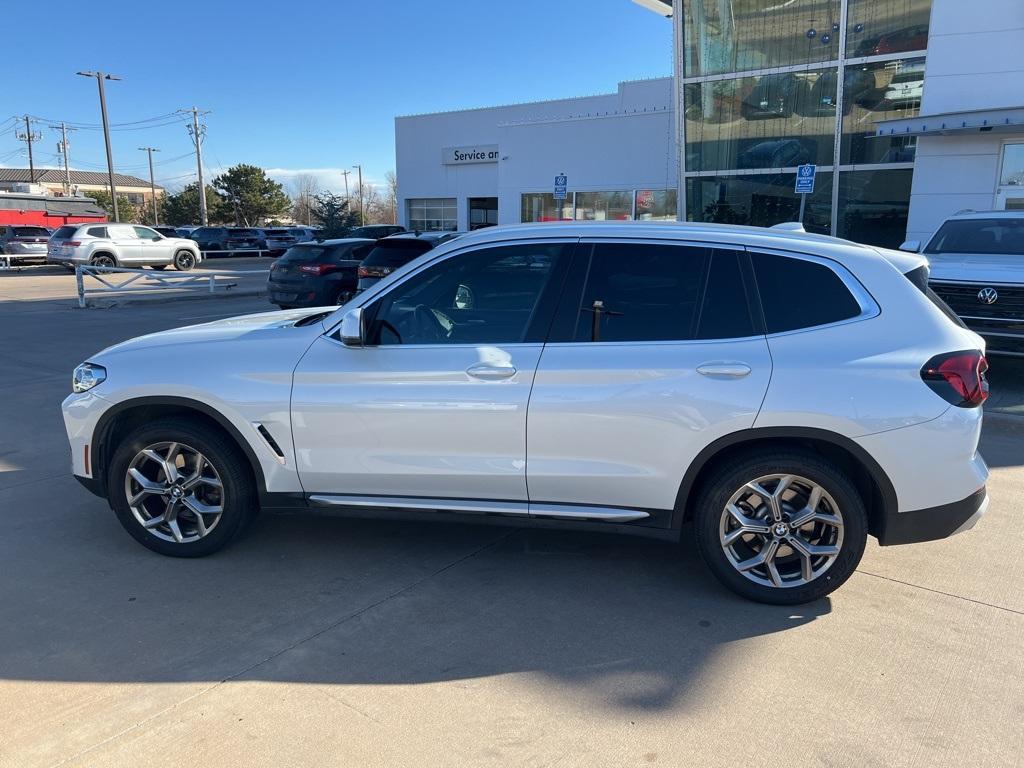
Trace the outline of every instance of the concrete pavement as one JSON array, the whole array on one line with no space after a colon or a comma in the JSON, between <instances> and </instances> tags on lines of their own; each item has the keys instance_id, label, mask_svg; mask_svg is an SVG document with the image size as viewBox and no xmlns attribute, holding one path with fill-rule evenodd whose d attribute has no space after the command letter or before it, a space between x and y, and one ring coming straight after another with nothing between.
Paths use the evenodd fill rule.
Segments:
<instances>
[{"instance_id":1,"label":"concrete pavement","mask_svg":"<svg viewBox=\"0 0 1024 768\"><path fill-rule=\"evenodd\" d=\"M100 347L147 331L270 308L264 299L237 298L78 310L58 298L0 303L0 564L0 766L443 765L627 766L632 765L1010 766L1021 764L1024 737L1024 571L1019 511L1024 503L1024 419L1002 415L987 420L982 449L993 468L990 512L974 531L944 541L883 550L872 542L856 575L829 599L797 608L764 607L734 598L707 575L688 539L683 546L593 534L264 516L241 542L217 556L193 562L163 558L140 547L124 533L108 509L71 479L59 410L73 366ZM993 377L1013 405L1020 368L996 363Z\"/></svg>"}]
</instances>

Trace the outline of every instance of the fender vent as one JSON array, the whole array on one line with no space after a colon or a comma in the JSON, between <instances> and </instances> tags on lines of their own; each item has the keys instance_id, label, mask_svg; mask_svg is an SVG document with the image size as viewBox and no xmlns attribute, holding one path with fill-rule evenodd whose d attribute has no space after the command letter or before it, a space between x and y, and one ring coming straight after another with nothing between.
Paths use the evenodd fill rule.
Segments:
<instances>
[{"instance_id":1,"label":"fender vent","mask_svg":"<svg viewBox=\"0 0 1024 768\"><path fill-rule=\"evenodd\" d=\"M281 449L268 430L262 424L256 423L254 425L267 444L276 456L280 462L284 462L285 457Z\"/></svg>"}]
</instances>

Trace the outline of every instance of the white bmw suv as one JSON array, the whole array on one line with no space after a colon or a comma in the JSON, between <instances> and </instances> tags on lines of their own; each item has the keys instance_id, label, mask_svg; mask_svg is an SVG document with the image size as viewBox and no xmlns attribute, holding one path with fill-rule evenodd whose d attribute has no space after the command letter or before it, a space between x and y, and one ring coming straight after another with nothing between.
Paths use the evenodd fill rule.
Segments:
<instances>
[{"instance_id":1,"label":"white bmw suv","mask_svg":"<svg viewBox=\"0 0 1024 768\"><path fill-rule=\"evenodd\" d=\"M314 510L369 517L468 521L620 532L675 540L690 521L699 551L715 575L738 594L765 602L798 603L824 596L848 579L861 558L869 533L888 545L942 538L971 527L987 507L987 468L977 449L987 385L983 342L927 291L924 258L801 233L709 224L550 224L487 228L442 245L397 271L342 307L251 315L148 335L106 349L79 366L63 408L76 477L107 500L128 532L152 551L186 557L212 553L234 539L258 510Z\"/></svg>"}]
</instances>

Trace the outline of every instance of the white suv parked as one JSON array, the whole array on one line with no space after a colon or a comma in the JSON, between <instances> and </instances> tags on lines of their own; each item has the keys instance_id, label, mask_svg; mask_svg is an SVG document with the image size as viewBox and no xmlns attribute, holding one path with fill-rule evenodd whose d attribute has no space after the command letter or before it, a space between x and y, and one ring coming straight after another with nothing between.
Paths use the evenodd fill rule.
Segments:
<instances>
[{"instance_id":1,"label":"white suv parked","mask_svg":"<svg viewBox=\"0 0 1024 768\"><path fill-rule=\"evenodd\" d=\"M756 600L791 604L822 597L845 581L857 566L870 533L887 545L941 538L972 526L987 506L987 467L977 452L986 389L983 342L920 289L923 258L802 233L714 225L553 223L477 230L422 255L340 308L293 310L242 317L144 336L97 353L75 370L73 393L62 404L77 478L107 500L130 535L157 553L187 557L209 554L233 540L259 508L280 511L315 509L353 515L572 527L675 539L691 520L699 550L715 575L734 591Z\"/></svg>"},{"instance_id":2,"label":"white suv parked","mask_svg":"<svg viewBox=\"0 0 1024 768\"><path fill-rule=\"evenodd\" d=\"M104 267L139 267L148 266L159 269L172 265L179 271L188 271L201 261L201 253L196 243L190 239L166 237L146 226L109 223L105 224L70 224L58 228L48 242L47 263L73 267L79 264L87 264Z\"/></svg>"}]
</instances>

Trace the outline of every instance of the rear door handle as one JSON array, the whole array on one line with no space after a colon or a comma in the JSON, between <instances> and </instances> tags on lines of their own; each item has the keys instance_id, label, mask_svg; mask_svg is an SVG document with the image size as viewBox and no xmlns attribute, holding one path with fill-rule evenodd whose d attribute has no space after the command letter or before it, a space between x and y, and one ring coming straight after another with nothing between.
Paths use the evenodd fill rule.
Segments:
<instances>
[{"instance_id":1,"label":"rear door handle","mask_svg":"<svg viewBox=\"0 0 1024 768\"><path fill-rule=\"evenodd\" d=\"M705 376L727 378L741 378L751 374L751 368L747 365L743 363L731 362L708 362L697 367L697 372Z\"/></svg>"},{"instance_id":2,"label":"rear door handle","mask_svg":"<svg viewBox=\"0 0 1024 768\"><path fill-rule=\"evenodd\" d=\"M513 376L517 373L517 369L512 365L495 365L487 363L477 363L466 369L466 373L470 376L474 378L486 381L494 381L507 379Z\"/></svg>"}]
</instances>

